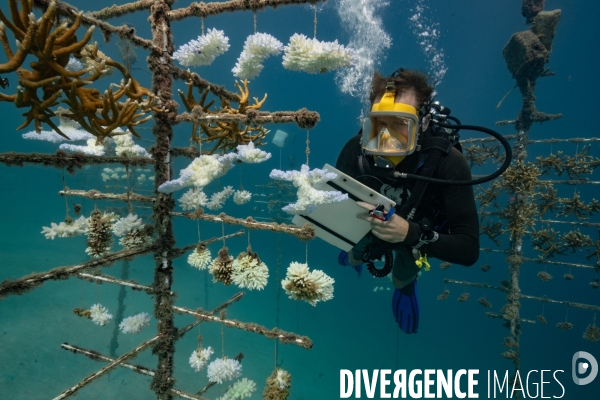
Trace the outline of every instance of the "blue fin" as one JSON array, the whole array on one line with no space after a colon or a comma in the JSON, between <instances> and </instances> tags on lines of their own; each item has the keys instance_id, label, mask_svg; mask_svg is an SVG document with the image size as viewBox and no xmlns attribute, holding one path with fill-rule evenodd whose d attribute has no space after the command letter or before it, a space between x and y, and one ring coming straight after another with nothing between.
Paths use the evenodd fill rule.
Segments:
<instances>
[{"instance_id":1,"label":"blue fin","mask_svg":"<svg viewBox=\"0 0 600 400\"><path fill-rule=\"evenodd\" d=\"M354 266L353 267L357 273L359 278L361 276L362 270L363 265L361 263L360 265Z\"/></svg>"},{"instance_id":2,"label":"blue fin","mask_svg":"<svg viewBox=\"0 0 600 400\"><path fill-rule=\"evenodd\" d=\"M409 334L417 333L419 324L419 307L417 287L417 280L415 280L401 289L396 288L392 301L392 308L395 319L400 329L406 333Z\"/></svg>"}]
</instances>

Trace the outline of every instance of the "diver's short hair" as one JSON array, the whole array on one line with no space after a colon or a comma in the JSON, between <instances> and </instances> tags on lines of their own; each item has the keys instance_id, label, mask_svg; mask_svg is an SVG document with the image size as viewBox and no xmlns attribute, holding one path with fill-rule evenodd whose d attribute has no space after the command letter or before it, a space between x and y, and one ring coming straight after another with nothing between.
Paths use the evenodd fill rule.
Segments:
<instances>
[{"instance_id":1,"label":"diver's short hair","mask_svg":"<svg viewBox=\"0 0 600 400\"><path fill-rule=\"evenodd\" d=\"M430 100L434 89L430 82L429 76L423 72L417 70L413 70L400 68L393 73L390 77L385 77L376 70L373 76L371 87L370 101L373 105L375 98L384 93L388 82L393 81L398 94L408 91L414 91L418 104L416 109L420 109L424 104Z\"/></svg>"}]
</instances>

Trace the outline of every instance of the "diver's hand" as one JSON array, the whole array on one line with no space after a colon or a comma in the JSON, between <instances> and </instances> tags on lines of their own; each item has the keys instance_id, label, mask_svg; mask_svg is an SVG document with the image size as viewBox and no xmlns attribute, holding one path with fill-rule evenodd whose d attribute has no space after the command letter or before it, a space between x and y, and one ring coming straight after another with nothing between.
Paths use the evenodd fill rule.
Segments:
<instances>
[{"instance_id":1,"label":"diver's hand","mask_svg":"<svg viewBox=\"0 0 600 400\"><path fill-rule=\"evenodd\" d=\"M371 217L368 212L365 213L357 214L357 218L365 220L371 224L373 234L380 239L390 243L396 243L403 242L406 238L410 224L403 218L395 214L390 217L388 221L382 221L376 218ZM361 207L369 211L373 210L376 206L360 201L356 203Z\"/></svg>"}]
</instances>

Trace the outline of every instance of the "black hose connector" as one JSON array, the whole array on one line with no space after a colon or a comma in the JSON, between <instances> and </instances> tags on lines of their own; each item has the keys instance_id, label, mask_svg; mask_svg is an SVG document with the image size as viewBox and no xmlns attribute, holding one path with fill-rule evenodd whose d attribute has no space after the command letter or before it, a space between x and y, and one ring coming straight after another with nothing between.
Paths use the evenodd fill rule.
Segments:
<instances>
[{"instance_id":1,"label":"black hose connector","mask_svg":"<svg viewBox=\"0 0 600 400\"><path fill-rule=\"evenodd\" d=\"M384 267L379 269L375 266L373 261L366 262L368 271L374 276L380 278L387 276L392 270L393 262L394 262L393 255L393 251L390 249L386 250L384 255L385 261Z\"/></svg>"},{"instance_id":2,"label":"black hose connector","mask_svg":"<svg viewBox=\"0 0 600 400\"><path fill-rule=\"evenodd\" d=\"M467 125L459 125L440 123L436 124L442 127L453 129L461 129L479 131L490 135L497 139L504 147L506 155L503 163L498 170L488 176L476 179L465 181L444 180L406 173L394 172L394 177L397 178L412 179L441 184L446 184L458 186L469 186L484 183L492 180L499 176L509 167L512 160L512 149L506 139L500 134L490 129L483 127Z\"/></svg>"}]
</instances>

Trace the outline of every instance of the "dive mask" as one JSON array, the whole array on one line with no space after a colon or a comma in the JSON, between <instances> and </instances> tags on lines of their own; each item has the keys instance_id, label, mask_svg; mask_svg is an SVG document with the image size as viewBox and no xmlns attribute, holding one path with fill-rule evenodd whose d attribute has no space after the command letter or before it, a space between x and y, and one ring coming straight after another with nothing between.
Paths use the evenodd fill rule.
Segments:
<instances>
[{"instance_id":1,"label":"dive mask","mask_svg":"<svg viewBox=\"0 0 600 400\"><path fill-rule=\"evenodd\" d=\"M373 104L372 110L362 122L362 146L365 152L375 155L388 156L405 156L411 154L415 151L419 126L419 121L416 109L411 105L400 103L395 103L395 89L388 89L383 96L380 102Z\"/></svg>"}]
</instances>

